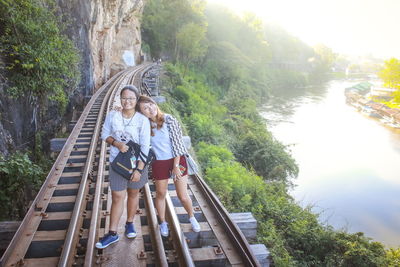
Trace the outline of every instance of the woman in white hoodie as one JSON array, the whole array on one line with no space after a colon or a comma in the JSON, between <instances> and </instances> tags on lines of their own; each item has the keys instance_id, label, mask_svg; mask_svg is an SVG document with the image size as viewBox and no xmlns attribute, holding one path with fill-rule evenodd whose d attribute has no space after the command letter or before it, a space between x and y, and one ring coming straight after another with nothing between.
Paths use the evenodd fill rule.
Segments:
<instances>
[{"instance_id":1,"label":"woman in white hoodie","mask_svg":"<svg viewBox=\"0 0 400 267\"><path fill-rule=\"evenodd\" d=\"M109 181L112 194L112 203L111 207L109 232L95 244L98 249L102 249L118 241L119 237L117 233L118 224L124 209L124 201L127 193L128 194L127 205L127 220L125 226L125 235L129 238L135 238L137 234L133 224L135 214L138 207L139 199L139 190L148 181L147 172L144 168L149 150L150 142L150 124L148 119L142 114L136 111L135 107L140 96L135 86L127 85L122 88L120 95L122 110L118 111L112 111L107 114L102 131L102 139L111 146L109 160L111 164L119 152L127 152L129 147L126 145L130 140L140 145L141 152L141 156L137 164L137 168L133 172L130 180L123 177L113 170L110 164L109 175Z\"/></svg>"}]
</instances>

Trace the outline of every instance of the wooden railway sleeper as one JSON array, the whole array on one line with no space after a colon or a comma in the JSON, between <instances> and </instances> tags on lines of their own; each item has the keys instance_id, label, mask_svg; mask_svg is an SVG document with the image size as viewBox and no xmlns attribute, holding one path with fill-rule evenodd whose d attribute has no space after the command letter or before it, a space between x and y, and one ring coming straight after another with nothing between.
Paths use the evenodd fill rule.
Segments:
<instances>
[{"instance_id":1,"label":"wooden railway sleeper","mask_svg":"<svg viewBox=\"0 0 400 267\"><path fill-rule=\"evenodd\" d=\"M105 158L106 158L107 148L103 142L99 139L97 143L96 151L100 152L93 158L93 163L98 166L97 172L92 169L88 180L93 180L96 184L95 189L96 193L93 199L92 216L90 220L91 226L87 243L87 247L84 264L86 266L92 266L94 262L94 256L95 250L94 246L100 224L100 219L104 216L109 215L109 212L103 212L98 209L100 208L103 200L108 200L108 195L102 193L104 180L103 179L105 168L106 163ZM107 96L108 101L102 103L102 112L99 113L101 117L105 117L106 112L109 108L116 93L116 90L110 90L107 92ZM96 263L98 264L108 259L101 257L102 258L97 257ZM114 86L115 89L119 88L119 82L118 85ZM98 160L98 163L95 161Z\"/></svg>"},{"instance_id":2,"label":"wooden railway sleeper","mask_svg":"<svg viewBox=\"0 0 400 267\"><path fill-rule=\"evenodd\" d=\"M49 215L44 211L45 205L44 201L46 201L51 198L51 195L47 196L43 197L42 201L35 203L35 207L38 211L42 211L39 213L34 212L36 216L41 216L46 219ZM59 176L61 171L66 167L72 167L77 165L71 162L66 164L58 164L54 167L53 172L53 176ZM65 149L64 153L63 158L67 159L69 153L73 150L77 151L81 149L75 144L71 148ZM72 259L69 264L77 265L78 264L76 260L73 260L75 256L79 254L73 253L74 248L70 247L71 253L70 255ZM93 175L98 172L91 169L90 171L90 175L87 175L87 182L93 181ZM17 264L19 266L25 265L24 259L22 258L15 263L15 260L13 265ZM50 189L57 187L58 186L54 184L49 184L51 185L45 186ZM79 231L80 233L76 236L83 237L83 230L81 227ZM76 248L82 249L82 245L78 242L75 247ZM64 250L64 245L60 246L58 250ZM87 216L86 210L82 213L82 217L85 217L85 212ZM139 214L143 214L142 210L138 210L137 213ZM108 216L110 212L105 212L107 213L103 213L104 216ZM147 254L143 251L142 257L146 256L147 258ZM108 259L105 257L101 257L102 262L103 261ZM75 141L77 138L72 138L69 140ZM81 114L88 116L88 112ZM85 172L81 172L80 175L82 176ZM85 199L87 200L91 199L86 197ZM97 151L97 147L95 150ZM67 247L68 250L68 244ZM44 195L46 194L41 194Z\"/></svg>"},{"instance_id":3,"label":"wooden railway sleeper","mask_svg":"<svg viewBox=\"0 0 400 267\"><path fill-rule=\"evenodd\" d=\"M88 175L90 176L88 177L90 182L96 182L96 180L97 180L95 175L91 174L92 175Z\"/></svg>"},{"instance_id":4,"label":"wooden railway sleeper","mask_svg":"<svg viewBox=\"0 0 400 267\"><path fill-rule=\"evenodd\" d=\"M169 251L171 250L165 252L168 262L172 262L176 261L176 260L178 257L177 253L174 251Z\"/></svg>"},{"instance_id":5,"label":"wooden railway sleeper","mask_svg":"<svg viewBox=\"0 0 400 267\"><path fill-rule=\"evenodd\" d=\"M101 264L105 263L110 260L110 257L105 256L97 254L96 256L97 258L96 263L97 265L101 265Z\"/></svg>"}]
</instances>

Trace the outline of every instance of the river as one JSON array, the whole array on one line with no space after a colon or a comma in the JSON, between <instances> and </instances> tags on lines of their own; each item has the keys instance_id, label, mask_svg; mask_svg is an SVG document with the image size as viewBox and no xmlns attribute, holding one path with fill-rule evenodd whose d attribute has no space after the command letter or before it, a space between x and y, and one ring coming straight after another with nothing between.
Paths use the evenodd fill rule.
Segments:
<instances>
[{"instance_id":1,"label":"river","mask_svg":"<svg viewBox=\"0 0 400 267\"><path fill-rule=\"evenodd\" d=\"M304 88L288 95L276 95L269 100L260 111L262 116L267 120L267 127L279 141L289 146L292 154L299 166L300 170L298 178L293 180L295 186L290 193L302 207L312 204L314 212L320 213L320 221L328 223L336 229L345 229L350 232L364 232L365 235L390 247L396 247L400 245L400 130L394 130L383 125L380 121L369 118L345 103L344 88L357 84L357 81L339 80L333 80L321 86Z\"/></svg>"}]
</instances>

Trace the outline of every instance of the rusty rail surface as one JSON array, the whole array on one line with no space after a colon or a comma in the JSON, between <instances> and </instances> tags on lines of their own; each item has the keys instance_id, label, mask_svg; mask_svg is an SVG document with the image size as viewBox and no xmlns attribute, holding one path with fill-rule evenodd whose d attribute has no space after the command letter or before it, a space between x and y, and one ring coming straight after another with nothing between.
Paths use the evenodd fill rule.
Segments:
<instances>
[{"instance_id":1,"label":"rusty rail surface","mask_svg":"<svg viewBox=\"0 0 400 267\"><path fill-rule=\"evenodd\" d=\"M101 251L95 248L95 242L109 230L111 197L111 193L108 187L108 162L109 146L99 138L100 130L107 112L119 104L119 91L124 84L135 84L143 94L150 94L150 90L142 80L146 72L152 69L152 64L138 66L119 73L112 78L93 95L71 133L43 185L1 260L1 266L155 266L168 266L172 265L185 266L259 266L245 238L217 198L199 175L190 176L188 180L188 191L193 203L196 218L201 226L201 231L197 233L193 232L186 212L180 203L173 182L169 180L166 204L166 215L170 230L168 239L161 236L153 201L155 193L155 185L151 180L143 188L134 225L139 234L134 241L123 237L123 229L117 229L122 236L119 242Z\"/></svg>"},{"instance_id":2,"label":"rusty rail surface","mask_svg":"<svg viewBox=\"0 0 400 267\"><path fill-rule=\"evenodd\" d=\"M57 265L62 266L71 265L73 258L81 255L77 250L83 247L79 242L79 237L86 236L90 227L79 227L86 223L92 212L84 210L91 198L88 192L95 184L94 175L98 166L98 137L104 113L100 106L108 92L114 90L125 80L129 79L146 66L141 66L136 68L120 72L112 78L95 93L85 108L65 144L15 235L1 259L1 266L36 265L53 266Z\"/></svg>"}]
</instances>

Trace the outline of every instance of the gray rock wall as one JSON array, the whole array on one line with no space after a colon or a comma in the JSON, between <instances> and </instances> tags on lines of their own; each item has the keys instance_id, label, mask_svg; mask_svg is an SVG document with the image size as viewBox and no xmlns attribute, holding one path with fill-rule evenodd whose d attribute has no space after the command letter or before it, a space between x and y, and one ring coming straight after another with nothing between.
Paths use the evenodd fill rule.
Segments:
<instances>
[{"instance_id":1,"label":"gray rock wall","mask_svg":"<svg viewBox=\"0 0 400 267\"><path fill-rule=\"evenodd\" d=\"M91 59L93 62L93 69L94 85L96 89L102 85L106 81L114 74L127 67L137 65L140 60L140 53L141 41L139 16L141 16L144 5L144 0L111 0L107 1L97 0L91 0L90 17L89 42L91 49Z\"/></svg>"},{"instance_id":2,"label":"gray rock wall","mask_svg":"<svg viewBox=\"0 0 400 267\"><path fill-rule=\"evenodd\" d=\"M92 0L88 1L68 0L58 0L58 3L67 23L69 25L67 33L74 41L81 53L82 59L82 86L85 93L90 93L98 88L114 74L119 71L131 66L137 65L140 61L141 38L139 17L140 19L144 6L144 0Z\"/></svg>"}]
</instances>

